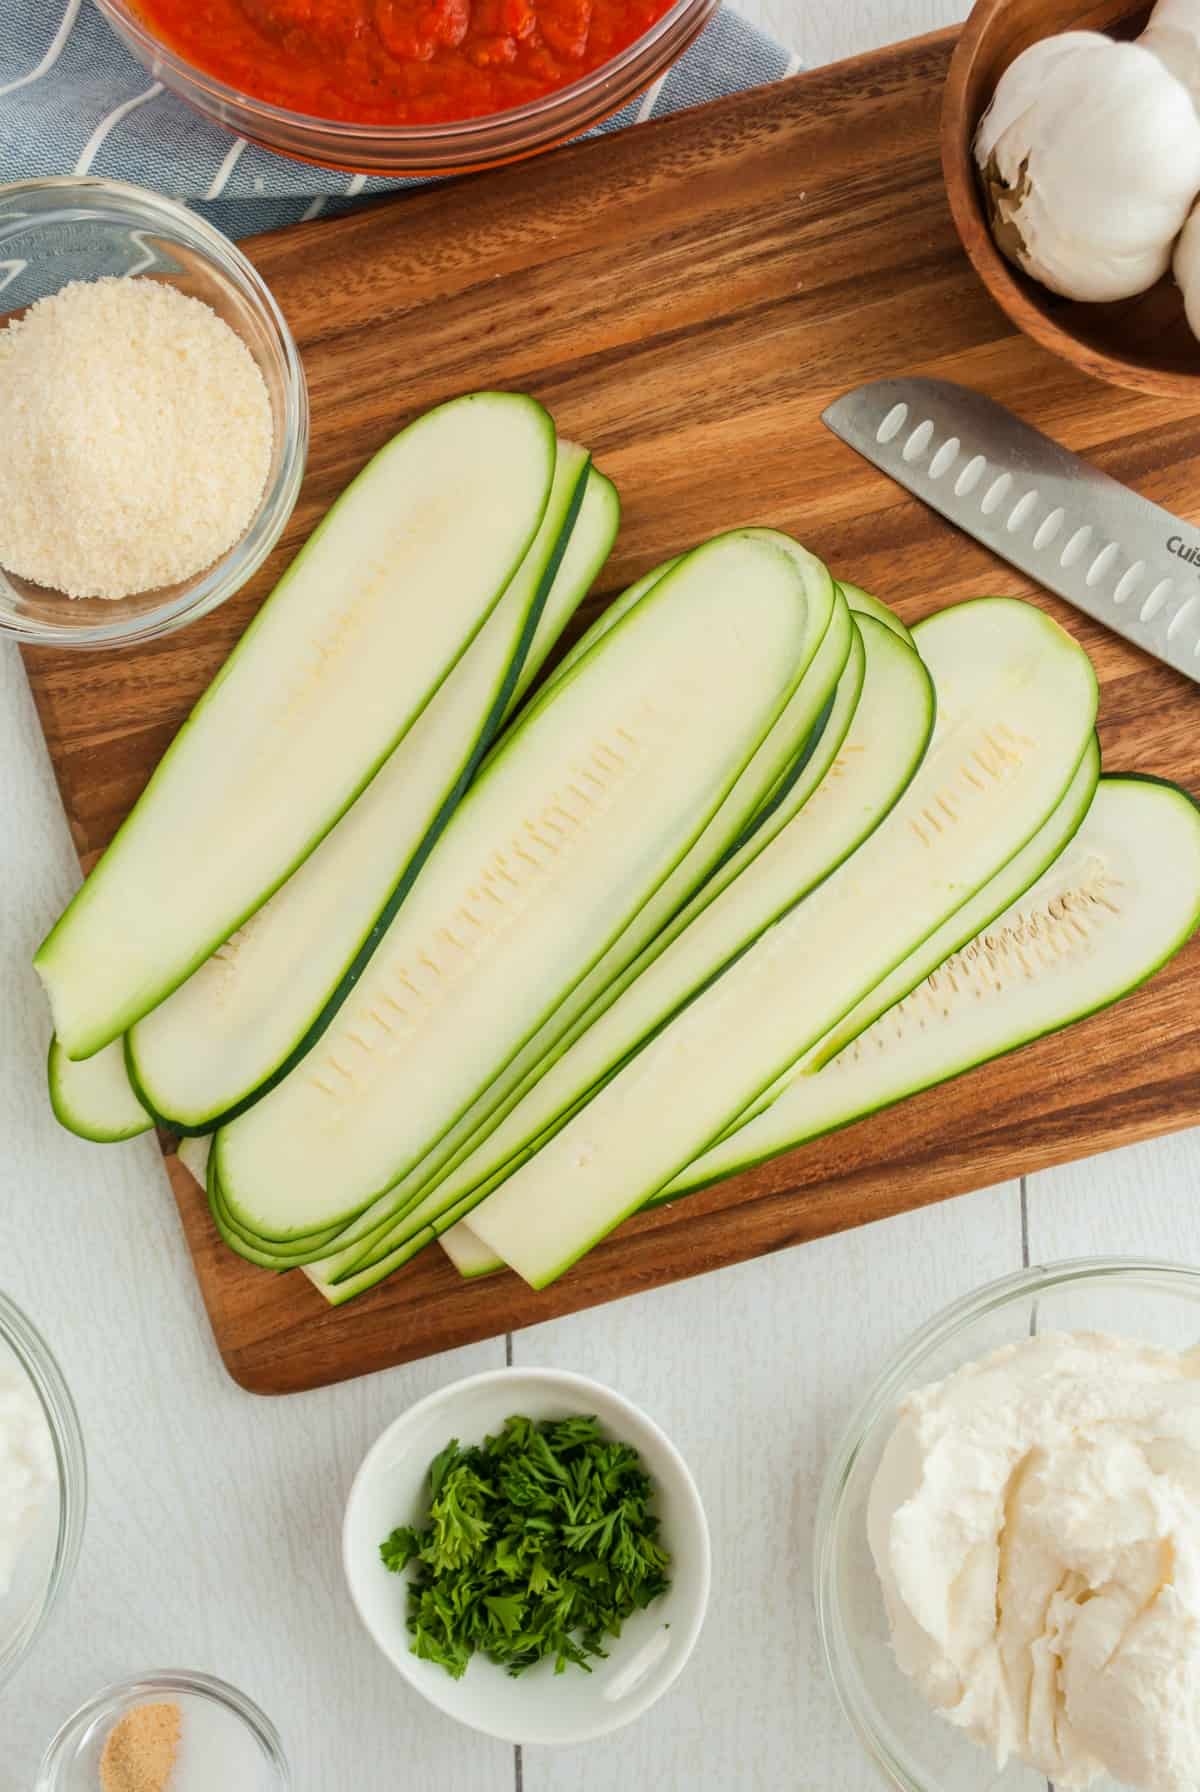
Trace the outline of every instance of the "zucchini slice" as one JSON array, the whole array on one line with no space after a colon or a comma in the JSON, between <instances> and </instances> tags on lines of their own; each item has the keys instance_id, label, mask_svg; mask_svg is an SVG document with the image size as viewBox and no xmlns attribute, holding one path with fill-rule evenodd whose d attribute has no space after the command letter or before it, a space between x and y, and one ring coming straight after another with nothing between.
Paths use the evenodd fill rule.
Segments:
<instances>
[{"instance_id":1,"label":"zucchini slice","mask_svg":"<svg viewBox=\"0 0 1200 1792\"><path fill-rule=\"evenodd\" d=\"M618 532L620 517L620 501L615 485L595 467L590 465L581 508L538 620L531 645L524 658L504 718L507 723L519 707L579 605L600 574ZM643 589L648 589L674 561L646 576ZM545 682L545 689L562 673L570 657L569 653ZM559 443L559 454L567 445Z\"/></svg>"},{"instance_id":2,"label":"zucchini slice","mask_svg":"<svg viewBox=\"0 0 1200 1792\"><path fill-rule=\"evenodd\" d=\"M48 1057L48 1084L52 1111L63 1126L80 1137L99 1143L120 1142L139 1135L153 1128L154 1120L138 1099L126 1072L121 1040L114 1041L86 1061L74 1062L67 1057L56 1037L51 1040Z\"/></svg>"},{"instance_id":3,"label":"zucchini slice","mask_svg":"<svg viewBox=\"0 0 1200 1792\"><path fill-rule=\"evenodd\" d=\"M951 955L961 949L1025 891L1064 850L1084 821L1095 794L1100 775L1100 744L1094 735L1066 792L1044 824L1006 865L872 990L794 1066L758 1098L727 1132L726 1137L771 1105L798 1075L816 1072L891 1009Z\"/></svg>"},{"instance_id":4,"label":"zucchini slice","mask_svg":"<svg viewBox=\"0 0 1200 1792\"><path fill-rule=\"evenodd\" d=\"M173 1130L210 1133L263 1097L316 1042L350 992L469 784L503 717L547 599L567 556L589 479L587 451L562 443L544 520L514 579L479 633L370 784L293 876L179 988L129 1030L126 1047L130 1075L145 1105ZM573 563L574 584L554 605L567 613L581 599L615 535L617 516L611 485L589 517L591 529Z\"/></svg>"},{"instance_id":5,"label":"zucchini slice","mask_svg":"<svg viewBox=\"0 0 1200 1792\"><path fill-rule=\"evenodd\" d=\"M539 1074L542 1060L564 1048L586 1024L586 1011L607 1001L607 984L719 858L787 754L794 753L804 731L824 714L821 698L852 646L861 653L861 644L823 566L792 543L787 543L810 587L809 636L802 658L812 655L795 692L759 749L710 823L676 869L597 964L412 1172L348 1225L337 1242L337 1264L356 1260L389 1230L397 1214L416 1201L424 1187L465 1155L475 1139L501 1118ZM615 619L625 614L677 561L650 573L610 606L546 683L528 714L537 713L546 692L608 633ZM214 1176L211 1192L215 1219L227 1237L242 1235L260 1262L281 1248L247 1230L227 1207ZM287 1262L295 1262L298 1245L311 1257L328 1242L324 1237L286 1246Z\"/></svg>"},{"instance_id":6,"label":"zucchini slice","mask_svg":"<svg viewBox=\"0 0 1200 1792\"><path fill-rule=\"evenodd\" d=\"M1118 1000L1145 981L1184 944L1200 923L1200 811L1188 795L1173 785L1136 777L1104 777L1074 841L1024 893L820 1069L796 1076L768 1110L700 1157L658 1199L671 1199L830 1132L1040 1038Z\"/></svg>"},{"instance_id":7,"label":"zucchini slice","mask_svg":"<svg viewBox=\"0 0 1200 1792\"><path fill-rule=\"evenodd\" d=\"M446 404L420 418L374 457L316 529L184 724L107 851L35 955L61 1046L71 1059L90 1057L159 1003L247 919L314 849L407 731L495 607L533 540L548 500L556 458L554 423L535 400L508 393L478 393ZM211 857L187 861L190 840L219 842Z\"/></svg>"},{"instance_id":8,"label":"zucchini slice","mask_svg":"<svg viewBox=\"0 0 1200 1792\"><path fill-rule=\"evenodd\" d=\"M560 1057L633 978L632 965L703 876L718 863L760 794L771 784L780 753L792 749L804 729L827 713L824 691L853 648L862 649L842 598L836 597L825 632L796 691L763 744L696 843L616 941L414 1171L347 1229L335 1252L314 1265L317 1280L340 1279L391 1253L445 1204L433 1192L538 1082L548 1065Z\"/></svg>"},{"instance_id":9,"label":"zucchini slice","mask_svg":"<svg viewBox=\"0 0 1200 1792\"><path fill-rule=\"evenodd\" d=\"M934 704L930 679L917 654L884 626L864 617L859 624L866 647L867 667L862 699L838 763L811 799L773 843L659 955L655 957L557 1061L545 1071L514 1110L435 1191L441 1215L426 1209L422 1216L427 1224L477 1198L527 1160L601 1082L729 963L825 877L883 821L915 773L929 740Z\"/></svg>"},{"instance_id":10,"label":"zucchini slice","mask_svg":"<svg viewBox=\"0 0 1200 1792\"><path fill-rule=\"evenodd\" d=\"M520 719L524 724L551 690L610 629L614 621L627 613L662 577L679 563L678 557L655 568L617 597L572 647L544 683ZM413 1185L419 1188L441 1163L468 1149L478 1126L478 1115L490 1113L494 1104L493 1089L499 1093L509 1074L507 1069L445 1136L414 1174ZM391 1221L401 1190L389 1191L342 1230L337 1240L339 1249L347 1249L351 1243L375 1237ZM236 1222L223 1203L216 1175L208 1181L215 1220L227 1240L241 1235L255 1251L255 1261L263 1261L272 1254L271 1241L257 1238L245 1227ZM285 1253L279 1267L291 1267L297 1258L294 1240L285 1247L276 1245L275 1251ZM311 1253L326 1248L330 1235L327 1228L310 1241ZM492 748L492 755L500 751L504 738ZM401 1186L405 1195L409 1192L407 1183Z\"/></svg>"},{"instance_id":11,"label":"zucchini slice","mask_svg":"<svg viewBox=\"0 0 1200 1792\"><path fill-rule=\"evenodd\" d=\"M839 585L851 610L856 613L868 616L879 622L896 634L910 646L914 645L913 635L891 608L863 588L840 579Z\"/></svg>"},{"instance_id":12,"label":"zucchini slice","mask_svg":"<svg viewBox=\"0 0 1200 1792\"><path fill-rule=\"evenodd\" d=\"M208 1165L211 1148L211 1137L191 1134L181 1139L176 1154L179 1160L190 1173L202 1191L207 1190Z\"/></svg>"},{"instance_id":13,"label":"zucchini slice","mask_svg":"<svg viewBox=\"0 0 1200 1792\"><path fill-rule=\"evenodd\" d=\"M762 854L759 884L750 883L759 867L746 857L740 878L714 902L696 909L691 926L660 955L657 940L619 980L619 998L573 1046L564 1065L546 1071L547 1089L535 1078L521 1110L521 1124L511 1115L500 1141L488 1136L465 1163L456 1163L397 1224L353 1250L344 1245L312 1266L312 1278L328 1297L331 1283L355 1293L385 1276L472 1210L506 1170L514 1145L540 1145L564 1109L563 1087L573 1081L576 1099L619 1060L631 1037L635 1042L758 932L833 869L881 818L915 770L928 741L933 713L933 687L917 655L882 626L864 618L855 642L861 664L854 675L852 717L841 751L797 815Z\"/></svg>"},{"instance_id":14,"label":"zucchini slice","mask_svg":"<svg viewBox=\"0 0 1200 1792\"><path fill-rule=\"evenodd\" d=\"M463 1279L474 1280L500 1272L506 1267L495 1255L470 1229L464 1220L448 1230L438 1241Z\"/></svg>"},{"instance_id":15,"label":"zucchini slice","mask_svg":"<svg viewBox=\"0 0 1200 1792\"><path fill-rule=\"evenodd\" d=\"M533 702L539 704L547 697L556 684L570 672L584 655L588 653L630 609L634 607L664 575L679 565L680 555L656 566L614 598L566 653L535 695ZM524 690L532 680L523 677L519 684L513 707L518 703Z\"/></svg>"},{"instance_id":16,"label":"zucchini slice","mask_svg":"<svg viewBox=\"0 0 1200 1792\"><path fill-rule=\"evenodd\" d=\"M1042 611L1016 600L984 599L958 605L921 624L914 634L939 695L940 733L899 804L850 859L770 929L616 1073L568 1123L475 1210L471 1230L536 1288L547 1285L707 1148L741 1112L1021 849L1060 801L1091 741L1097 705L1096 677L1084 652Z\"/></svg>"},{"instance_id":17,"label":"zucchini slice","mask_svg":"<svg viewBox=\"0 0 1200 1792\"><path fill-rule=\"evenodd\" d=\"M464 1277L474 1278L500 1271L505 1265L471 1232L468 1220L460 1220L444 1231L439 1231L439 1241ZM913 648L912 635L886 606L860 588L839 580L839 588L855 614L879 623ZM839 726L832 716L834 752L839 752L849 730L863 682L866 660L860 636L855 643L863 666L854 689L853 704L846 711L844 725ZM879 689L883 673L877 649L868 692L868 711L878 705L888 708L887 692ZM844 762L852 781L862 771L857 749L859 745L868 746L873 731L863 726ZM658 953L647 953L633 968L634 976ZM844 814L849 797L843 786L839 793ZM744 853L739 869L744 869L752 855ZM821 769L822 778L833 761L831 757ZM672 929L670 938L677 937L678 929ZM899 729L895 741L899 746Z\"/></svg>"},{"instance_id":18,"label":"zucchini slice","mask_svg":"<svg viewBox=\"0 0 1200 1792\"><path fill-rule=\"evenodd\" d=\"M314 1262L316 1277L342 1273L368 1255L392 1248L391 1232L398 1218L425 1196L501 1120L539 1076L544 1063L564 1050L634 975L623 968L642 951L651 951L658 929L729 848L729 836L739 828L784 754L795 750L796 741L812 719L821 730L814 749L807 740L796 758L809 761L800 775L804 788L787 799L792 806L816 785L840 744L857 703L863 675L862 645L842 601L825 582L824 569L792 544L802 566L814 581L816 622L829 602L829 621L796 691L753 761L685 859L609 950L414 1169L346 1227L334 1256ZM654 570L610 605L546 683L528 714L532 715L560 678L582 659L656 582L679 563L676 559ZM845 665L825 724L821 698L837 667ZM230 1233L243 1230L221 1200L217 1185L218 1220ZM247 1234L248 1242L261 1253L270 1242Z\"/></svg>"},{"instance_id":19,"label":"zucchini slice","mask_svg":"<svg viewBox=\"0 0 1200 1792\"><path fill-rule=\"evenodd\" d=\"M631 970L631 975L639 974L651 958L660 954L788 827L833 770L848 758L845 750L849 730L858 717L864 693L866 670L863 630L856 628L856 637L826 725L816 751L793 784L772 793L744 840L731 852L650 945ZM866 711L860 719L865 727L870 720Z\"/></svg>"},{"instance_id":20,"label":"zucchini slice","mask_svg":"<svg viewBox=\"0 0 1200 1792\"><path fill-rule=\"evenodd\" d=\"M785 537L747 529L718 538L692 553L654 587L506 738L451 819L412 892L317 1048L261 1102L215 1135L214 1156L221 1196L235 1222L260 1238L284 1242L351 1219L415 1165L570 990L691 847L790 698L808 648L814 576Z\"/></svg>"},{"instance_id":21,"label":"zucchini slice","mask_svg":"<svg viewBox=\"0 0 1200 1792\"><path fill-rule=\"evenodd\" d=\"M628 967L647 949L693 891L731 849L731 841L744 832L767 787L776 779L780 762L788 758L800 768L820 746L829 704L828 693L848 657L854 634L847 611L839 599L820 644L788 704L699 838L674 870L576 987L493 1081L419 1169L405 1194L413 1194L443 1168L452 1167L479 1138L490 1131L538 1078L545 1065L560 1054L617 995L634 974Z\"/></svg>"}]
</instances>

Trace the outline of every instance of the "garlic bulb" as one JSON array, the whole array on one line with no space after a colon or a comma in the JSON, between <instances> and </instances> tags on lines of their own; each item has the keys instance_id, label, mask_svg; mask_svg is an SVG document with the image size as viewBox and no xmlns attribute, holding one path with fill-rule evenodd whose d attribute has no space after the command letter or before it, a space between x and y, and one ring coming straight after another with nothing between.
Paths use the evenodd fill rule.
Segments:
<instances>
[{"instance_id":1,"label":"garlic bulb","mask_svg":"<svg viewBox=\"0 0 1200 1792\"><path fill-rule=\"evenodd\" d=\"M1173 259L1173 272L1181 291L1189 324L1194 334L1200 337L1200 207L1195 207L1190 215L1176 244Z\"/></svg>"},{"instance_id":2,"label":"garlic bulb","mask_svg":"<svg viewBox=\"0 0 1200 1792\"><path fill-rule=\"evenodd\" d=\"M1200 118L1185 87L1148 48L1090 32L1070 32L1035 43L1014 60L1003 76L977 132L974 152L984 180L994 235L1003 253L1052 290L1071 298L1100 301L1123 298L1147 289L1167 270L1174 242L1200 189Z\"/></svg>"},{"instance_id":3,"label":"garlic bulb","mask_svg":"<svg viewBox=\"0 0 1200 1792\"><path fill-rule=\"evenodd\" d=\"M1164 65L1189 91L1195 104L1200 105L1200 0L1158 0L1145 30L1137 41L1143 47L1153 52Z\"/></svg>"},{"instance_id":4,"label":"garlic bulb","mask_svg":"<svg viewBox=\"0 0 1200 1792\"><path fill-rule=\"evenodd\" d=\"M1144 47L1151 50L1189 91L1196 106L1200 110L1200 0L1158 0L1145 30L1138 41ZM1174 276L1181 290L1188 322L1194 334L1200 337L1200 206L1194 206L1176 243L1172 263Z\"/></svg>"}]
</instances>

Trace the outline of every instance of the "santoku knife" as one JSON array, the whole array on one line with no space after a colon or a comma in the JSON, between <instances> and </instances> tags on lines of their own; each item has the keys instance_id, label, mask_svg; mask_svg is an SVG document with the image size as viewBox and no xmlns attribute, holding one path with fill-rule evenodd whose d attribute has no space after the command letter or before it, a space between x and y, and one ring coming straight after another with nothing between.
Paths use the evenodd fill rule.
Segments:
<instances>
[{"instance_id":1,"label":"santoku knife","mask_svg":"<svg viewBox=\"0 0 1200 1792\"><path fill-rule=\"evenodd\" d=\"M949 381L913 377L881 380L849 391L822 414L827 426L854 449L986 547L1076 607L1196 682L1200 675L1200 531L1118 483L985 396Z\"/></svg>"}]
</instances>

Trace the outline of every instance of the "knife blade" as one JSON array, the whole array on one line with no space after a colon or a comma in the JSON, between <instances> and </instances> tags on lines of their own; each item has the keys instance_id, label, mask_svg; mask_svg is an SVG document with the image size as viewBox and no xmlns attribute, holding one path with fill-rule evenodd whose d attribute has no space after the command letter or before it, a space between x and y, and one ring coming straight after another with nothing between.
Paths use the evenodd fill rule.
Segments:
<instances>
[{"instance_id":1,"label":"knife blade","mask_svg":"<svg viewBox=\"0 0 1200 1792\"><path fill-rule=\"evenodd\" d=\"M856 387L823 412L824 423L852 448L984 546L1092 618L1198 683L1200 676L1200 531L1087 463L986 396L952 382L921 377L897 377Z\"/></svg>"}]
</instances>

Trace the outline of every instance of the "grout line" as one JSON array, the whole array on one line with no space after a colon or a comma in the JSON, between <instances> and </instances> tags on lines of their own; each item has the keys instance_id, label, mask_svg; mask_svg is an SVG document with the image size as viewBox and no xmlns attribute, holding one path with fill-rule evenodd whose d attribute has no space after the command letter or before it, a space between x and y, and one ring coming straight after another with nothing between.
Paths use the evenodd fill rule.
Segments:
<instances>
[{"instance_id":1,"label":"grout line","mask_svg":"<svg viewBox=\"0 0 1200 1792\"><path fill-rule=\"evenodd\" d=\"M522 1745L514 1745L515 1792L524 1792L523 1761L523 1754ZM1052 1787L1049 1792L1054 1792Z\"/></svg>"},{"instance_id":2,"label":"grout line","mask_svg":"<svg viewBox=\"0 0 1200 1792\"><path fill-rule=\"evenodd\" d=\"M513 1367L513 1334L509 1331L505 1336L505 1361L506 1367ZM520 1773L518 1768L518 1792L520 1792Z\"/></svg>"}]
</instances>

